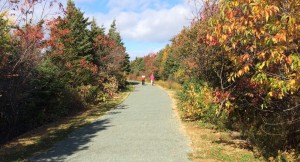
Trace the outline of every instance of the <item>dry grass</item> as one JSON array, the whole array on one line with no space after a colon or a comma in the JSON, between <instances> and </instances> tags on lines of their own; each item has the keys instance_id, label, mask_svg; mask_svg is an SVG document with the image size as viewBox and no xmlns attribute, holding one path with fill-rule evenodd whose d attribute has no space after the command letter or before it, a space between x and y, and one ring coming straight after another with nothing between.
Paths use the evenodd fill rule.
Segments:
<instances>
[{"instance_id":1,"label":"dry grass","mask_svg":"<svg viewBox=\"0 0 300 162\"><path fill-rule=\"evenodd\" d=\"M191 159L196 162L207 161L224 161L235 162L240 161L244 162L263 161L257 158L256 158L253 152L253 148L246 141L241 139L238 132L222 132L207 128L201 126L195 122L186 122L184 123L186 131L192 142L193 153L191 153Z\"/></svg>"},{"instance_id":2,"label":"dry grass","mask_svg":"<svg viewBox=\"0 0 300 162\"><path fill-rule=\"evenodd\" d=\"M160 81L156 81L155 84L157 84L161 86L170 90L172 90L177 91L181 89L181 85L180 84L173 81L164 81L158 80Z\"/></svg>"},{"instance_id":3,"label":"dry grass","mask_svg":"<svg viewBox=\"0 0 300 162\"><path fill-rule=\"evenodd\" d=\"M189 155L190 159L195 162L218 162L222 161L235 162L247 162L264 161L255 157L252 146L246 141L241 139L239 132L223 132L215 130L214 126L206 123L194 122L187 122L181 121L183 126L183 130L189 138L191 147L192 147L192 151ZM176 91L181 88L175 84L175 88L171 87L169 82L158 81L158 85L159 85L165 88L168 88L167 92L172 99L173 109L178 117L180 113L177 107L176 108L177 102L174 97L175 93L174 90Z\"/></svg>"},{"instance_id":4,"label":"dry grass","mask_svg":"<svg viewBox=\"0 0 300 162\"><path fill-rule=\"evenodd\" d=\"M66 118L56 122L39 128L29 132L13 140L6 144L1 146L0 151L0 162L13 161L27 161L26 159L32 156L40 151L44 151L50 148L57 142L67 137L67 135L76 129L84 126L91 123L97 119L101 116L105 114L105 112L114 108L122 102L129 94L132 89L132 86L129 90L121 93L116 97L110 101L106 103L100 105L92 106L87 110L74 116Z\"/></svg>"}]
</instances>

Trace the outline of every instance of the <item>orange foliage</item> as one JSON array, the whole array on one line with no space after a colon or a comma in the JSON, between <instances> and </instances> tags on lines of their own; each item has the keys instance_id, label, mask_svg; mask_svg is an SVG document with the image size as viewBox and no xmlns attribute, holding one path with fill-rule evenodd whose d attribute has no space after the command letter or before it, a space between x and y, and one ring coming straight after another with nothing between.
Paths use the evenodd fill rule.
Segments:
<instances>
[{"instance_id":1,"label":"orange foliage","mask_svg":"<svg viewBox=\"0 0 300 162\"><path fill-rule=\"evenodd\" d=\"M158 70L158 68L155 64L156 58L157 60L157 55L155 53L151 53L146 56L144 56L144 63L146 70L145 68L145 73L148 77L149 76L153 73Z\"/></svg>"}]
</instances>

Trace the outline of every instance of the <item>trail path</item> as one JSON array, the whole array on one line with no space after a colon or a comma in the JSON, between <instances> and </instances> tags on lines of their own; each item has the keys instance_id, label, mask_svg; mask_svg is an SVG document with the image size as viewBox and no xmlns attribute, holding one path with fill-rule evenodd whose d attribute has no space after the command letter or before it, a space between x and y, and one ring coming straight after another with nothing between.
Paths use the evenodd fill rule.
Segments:
<instances>
[{"instance_id":1,"label":"trail path","mask_svg":"<svg viewBox=\"0 0 300 162\"><path fill-rule=\"evenodd\" d=\"M188 141L172 108L171 101L166 92L155 86L137 84L135 89L124 102L115 109L109 112L90 125L80 129L71 134L67 139L56 144L53 148L48 151L30 159L30 161L54 161L87 162L91 161L100 162L182 162L189 161L187 155L190 151Z\"/></svg>"}]
</instances>

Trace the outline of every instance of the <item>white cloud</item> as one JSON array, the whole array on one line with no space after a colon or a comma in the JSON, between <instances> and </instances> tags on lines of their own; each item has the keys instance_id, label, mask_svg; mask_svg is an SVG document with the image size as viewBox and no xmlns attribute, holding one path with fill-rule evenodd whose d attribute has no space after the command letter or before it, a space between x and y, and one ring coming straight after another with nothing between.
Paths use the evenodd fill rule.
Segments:
<instances>
[{"instance_id":1,"label":"white cloud","mask_svg":"<svg viewBox=\"0 0 300 162\"><path fill-rule=\"evenodd\" d=\"M166 41L166 39L170 39L172 37L180 31L184 25L188 25L189 23L189 11L183 6L179 5L170 9L158 10L160 11L154 10L147 10L140 14L139 20L137 21L135 25L131 27L132 32L125 32L123 35L128 38L137 40L152 41ZM120 30L126 29L126 27L123 27L123 24L120 24Z\"/></svg>"},{"instance_id":2,"label":"white cloud","mask_svg":"<svg viewBox=\"0 0 300 162\"><path fill-rule=\"evenodd\" d=\"M108 13L94 13L87 15L90 17L95 17L99 25L104 24L107 29L111 23L114 18L117 22L117 27L120 32L123 39L128 39L136 41L153 42L166 42L178 33L183 27L189 25L190 21L192 17L192 13L189 5L185 4L179 4L175 6L169 8L165 7L157 8L149 8L148 0L134 1L136 0L126 0L122 1L118 1L118 5ZM143 11L139 11L129 10L127 7L126 10L121 10L120 8L128 6L132 5L133 8L138 8L140 5L140 8L145 8ZM117 3L117 0L112 0L108 3L112 6ZM159 0L153 0L149 2L155 2L150 5L155 3L159 4Z\"/></svg>"}]
</instances>

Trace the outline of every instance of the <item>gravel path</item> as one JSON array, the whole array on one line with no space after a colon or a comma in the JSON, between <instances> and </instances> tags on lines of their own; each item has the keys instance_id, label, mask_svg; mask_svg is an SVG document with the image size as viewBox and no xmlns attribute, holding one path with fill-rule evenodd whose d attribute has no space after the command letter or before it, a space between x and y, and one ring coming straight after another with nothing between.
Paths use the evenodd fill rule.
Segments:
<instances>
[{"instance_id":1,"label":"gravel path","mask_svg":"<svg viewBox=\"0 0 300 162\"><path fill-rule=\"evenodd\" d=\"M92 161L99 162L182 162L189 161L187 154L191 151L188 144L188 141L182 130L183 130L171 106L171 101L166 92L155 86L148 85L144 86L140 84L136 86L134 92L119 106L115 109L109 112L104 116L100 117L97 121L90 125L78 130L73 133L65 140L58 143L51 149L47 152L30 159L30 161L69 161L88 162Z\"/></svg>"}]
</instances>

